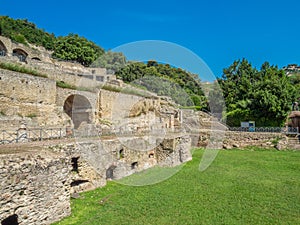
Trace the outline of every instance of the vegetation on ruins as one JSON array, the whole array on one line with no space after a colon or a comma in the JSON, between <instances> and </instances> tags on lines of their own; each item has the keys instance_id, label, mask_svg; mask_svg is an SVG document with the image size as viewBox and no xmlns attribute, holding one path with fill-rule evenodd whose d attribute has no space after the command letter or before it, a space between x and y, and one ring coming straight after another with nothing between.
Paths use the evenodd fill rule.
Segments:
<instances>
[{"instance_id":1,"label":"vegetation on ruins","mask_svg":"<svg viewBox=\"0 0 300 225\"><path fill-rule=\"evenodd\" d=\"M155 61L148 61L147 63L139 62L134 62L130 63L126 66L120 70L116 72L117 77L122 80L126 82L145 87L150 91L157 93L158 95L167 96L171 97L175 102L183 106L197 106L203 109L207 107L207 102L203 92L201 88L201 82L198 75L188 72L179 68L172 67L168 64L161 64Z\"/></svg>"},{"instance_id":2,"label":"vegetation on ruins","mask_svg":"<svg viewBox=\"0 0 300 225\"><path fill-rule=\"evenodd\" d=\"M35 24L30 22L26 19L19 19L15 20L7 16L0 16L0 35L7 37L15 41L26 45L31 44L38 46L42 46L49 50L53 51L53 57L58 59L70 61L75 61L85 66L88 66L103 54L104 50L91 41L90 41L83 37L81 37L76 34L70 34L66 36L57 37L56 38L54 34L50 34L41 29L37 28Z\"/></svg>"},{"instance_id":3,"label":"vegetation on ruins","mask_svg":"<svg viewBox=\"0 0 300 225\"><path fill-rule=\"evenodd\" d=\"M49 50L53 50L54 49L55 39L56 39L54 34L52 34L48 33L41 29L37 28L35 24L30 22L26 19L17 19L15 20L7 16L0 16L0 35L7 37L14 41L27 45L30 43L38 46L42 46Z\"/></svg>"},{"instance_id":4,"label":"vegetation on ruins","mask_svg":"<svg viewBox=\"0 0 300 225\"><path fill-rule=\"evenodd\" d=\"M78 88L76 86L66 83L63 81L56 81L56 85L57 87L69 89L75 90Z\"/></svg>"},{"instance_id":5,"label":"vegetation on ruins","mask_svg":"<svg viewBox=\"0 0 300 225\"><path fill-rule=\"evenodd\" d=\"M291 109L291 104L299 95L296 91L296 86L291 81L284 71L275 66L271 65L267 62L264 63L259 70L254 67L245 59L235 61L229 67L224 69L222 77L218 79L219 84L222 89L227 109L226 115L227 123L231 126L240 126L240 122L254 120L257 126L281 126L285 121L288 113Z\"/></svg>"},{"instance_id":6,"label":"vegetation on ruins","mask_svg":"<svg viewBox=\"0 0 300 225\"><path fill-rule=\"evenodd\" d=\"M54 224L60 225L69 224L121 224L147 224L300 224L299 212L300 208L299 202L300 182L299 151L281 151L252 148L251 149L223 151L219 152L218 156L206 171L199 172L199 164L205 150L198 150L194 152L192 161L188 162L178 173L163 182L153 185L136 187L123 185L110 181L105 187L81 194L79 199L73 199L71 203L72 215L62 221ZM132 175L132 179L141 177ZM152 168L149 172L156 169Z\"/></svg>"},{"instance_id":7,"label":"vegetation on ruins","mask_svg":"<svg viewBox=\"0 0 300 225\"><path fill-rule=\"evenodd\" d=\"M33 75L35 76L47 78L47 75L39 72L35 70L28 68L25 67L17 64L9 63L0 62L0 68L3 69L14 71L27 74Z\"/></svg>"},{"instance_id":8,"label":"vegetation on ruins","mask_svg":"<svg viewBox=\"0 0 300 225\"><path fill-rule=\"evenodd\" d=\"M107 51L94 61L90 66L91 67L98 67L105 68L107 69L109 73L114 73L122 68L126 66L127 62L126 58L124 54L120 52L117 52Z\"/></svg>"},{"instance_id":9,"label":"vegetation on ruins","mask_svg":"<svg viewBox=\"0 0 300 225\"><path fill-rule=\"evenodd\" d=\"M118 78L132 85L158 94L162 96L169 96L182 107L203 110L209 110L209 106L213 112L220 112L226 104L226 114L223 115L229 126L240 126L240 122L254 120L257 126L282 126L291 108L291 104L300 96L300 75L299 70L293 72L289 70L287 74L276 66L271 65L267 62L262 65L260 69L256 69L245 59L234 61L229 67L224 69L222 77L217 79L223 93L219 93L218 88L211 88L208 99L205 97L201 88L201 82L198 75L189 72L172 66L167 64L162 64L155 61L141 62L127 62L126 58L123 54L110 51L105 52L101 47L83 37L76 34L70 34L66 36L57 37L53 34L50 34L41 29L37 28L35 24L30 22L25 19L19 19L15 20L6 16L0 16L0 34L20 43L28 45L28 43L44 47L49 50L53 51L52 57L61 60L74 61L80 63L85 66L98 67L104 67L110 72L115 73ZM38 76L46 77L46 75L15 65L1 63L0 67L6 69L22 72ZM64 83L58 82L57 86L65 88L77 89L76 87ZM124 90L107 85L102 88L119 92ZM225 105L221 100L224 95Z\"/></svg>"},{"instance_id":10,"label":"vegetation on ruins","mask_svg":"<svg viewBox=\"0 0 300 225\"><path fill-rule=\"evenodd\" d=\"M92 42L87 40L86 38L78 36L77 34L70 34L64 37L58 37L55 43L54 52L52 56L56 58L64 60L75 61L85 66L89 66L90 65L105 52L104 51L103 49Z\"/></svg>"}]
</instances>

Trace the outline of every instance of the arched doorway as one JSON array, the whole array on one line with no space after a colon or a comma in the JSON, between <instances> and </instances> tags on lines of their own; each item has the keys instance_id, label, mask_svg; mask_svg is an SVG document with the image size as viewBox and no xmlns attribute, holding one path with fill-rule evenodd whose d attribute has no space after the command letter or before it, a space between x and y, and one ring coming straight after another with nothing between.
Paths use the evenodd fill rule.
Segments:
<instances>
[{"instance_id":1,"label":"arched doorway","mask_svg":"<svg viewBox=\"0 0 300 225\"><path fill-rule=\"evenodd\" d=\"M7 52L7 50L5 46L1 40L0 43L0 56L6 56Z\"/></svg>"},{"instance_id":2,"label":"arched doorway","mask_svg":"<svg viewBox=\"0 0 300 225\"><path fill-rule=\"evenodd\" d=\"M76 129L80 126L82 122L91 123L92 121L92 107L88 99L82 95L74 94L75 95L71 95L65 100L64 105L64 112L65 112L69 115L73 122L74 126L75 130Z\"/></svg>"},{"instance_id":3,"label":"arched doorway","mask_svg":"<svg viewBox=\"0 0 300 225\"><path fill-rule=\"evenodd\" d=\"M13 56L17 56L21 62L26 62L26 59L28 55L24 50L20 49L14 49L13 52Z\"/></svg>"}]
</instances>

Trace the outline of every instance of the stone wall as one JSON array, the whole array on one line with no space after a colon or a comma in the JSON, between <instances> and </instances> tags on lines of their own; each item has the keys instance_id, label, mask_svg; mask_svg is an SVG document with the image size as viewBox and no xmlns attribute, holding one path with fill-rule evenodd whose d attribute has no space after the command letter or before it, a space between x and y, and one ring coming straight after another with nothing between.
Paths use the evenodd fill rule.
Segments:
<instances>
[{"instance_id":1,"label":"stone wall","mask_svg":"<svg viewBox=\"0 0 300 225\"><path fill-rule=\"evenodd\" d=\"M94 189L105 185L107 180L117 179L117 180L135 173L140 172L155 166L162 166L171 167L179 165L192 159L190 150L191 144L191 140L189 136L179 136L162 139L158 137L157 142L158 144L149 149L145 149L142 142L137 138L127 138L125 142L123 142L118 139L86 141L77 139L77 143L71 144L62 144L51 147L51 151L61 154L65 154L67 158L71 159L73 167L73 173L71 173L71 193L79 192ZM135 148L131 148L133 145Z\"/></svg>"},{"instance_id":2,"label":"stone wall","mask_svg":"<svg viewBox=\"0 0 300 225\"><path fill-rule=\"evenodd\" d=\"M42 126L40 127L49 126L58 126L61 122L61 113L57 111L56 100L56 85L55 81L44 78L6 70L0 69L0 105L1 119L4 123L0 123L0 129L8 129L5 125L5 121L12 121L12 124L20 124L20 121L26 121L28 126ZM13 129L17 129L20 127L10 127ZM15 123L11 120L15 120Z\"/></svg>"},{"instance_id":3,"label":"stone wall","mask_svg":"<svg viewBox=\"0 0 300 225\"><path fill-rule=\"evenodd\" d=\"M13 42L8 38L1 36L0 37L0 42L2 42L6 49L6 55L7 57L16 58L14 59L18 61L18 58L14 56L13 55L13 51L16 49L20 49L25 52L26 52L27 56L26 61L30 61L33 59L34 61L34 58L37 59L45 61L50 61L50 57L51 53L48 51L47 51L42 47L37 47L32 45L28 46L25 46L24 44Z\"/></svg>"},{"instance_id":4,"label":"stone wall","mask_svg":"<svg viewBox=\"0 0 300 225\"><path fill-rule=\"evenodd\" d=\"M32 152L12 154L0 154L0 178L1 182L0 189L0 222L11 220L8 224L35 225L48 224L61 219L67 216L71 213L70 204L70 184L69 177L70 165L68 159L57 154L54 155L44 151ZM12 223L17 221L19 223Z\"/></svg>"},{"instance_id":5,"label":"stone wall","mask_svg":"<svg viewBox=\"0 0 300 225\"><path fill-rule=\"evenodd\" d=\"M254 132L240 132L228 131L224 131L224 136L221 141L221 146L225 149L237 148L241 147L241 148L249 146L268 147L275 147L279 140L284 139L285 139L285 135L281 133ZM194 138L194 144L196 143L196 146L206 147L211 140L211 132L215 132L216 131L204 130L200 130L200 133L196 135L195 133ZM195 142L198 138L198 143Z\"/></svg>"},{"instance_id":6,"label":"stone wall","mask_svg":"<svg viewBox=\"0 0 300 225\"><path fill-rule=\"evenodd\" d=\"M0 69L0 94L1 98L6 97L12 102L16 101L29 103L34 104L38 103L39 104L55 104L56 97L55 88L56 90L56 85L55 81L46 78L38 77L21 73Z\"/></svg>"},{"instance_id":7,"label":"stone wall","mask_svg":"<svg viewBox=\"0 0 300 225\"><path fill-rule=\"evenodd\" d=\"M52 80L61 81L62 81L68 84L73 85L77 87L82 87L89 88L100 87L104 84L101 82L96 81L96 77L90 72L91 68L85 68L82 66L78 64L72 63L75 65L71 66L63 66L64 63L55 62L49 62L35 61L30 63L31 64L26 66L29 67L47 74L48 78ZM97 75L100 76L110 76L105 74L104 74L102 75ZM92 79L89 78L91 75ZM66 65L68 63L66 62L65 62Z\"/></svg>"},{"instance_id":8,"label":"stone wall","mask_svg":"<svg viewBox=\"0 0 300 225\"><path fill-rule=\"evenodd\" d=\"M73 85L78 87L91 88L100 87L107 83L114 85L121 86L123 81L117 79L114 74L109 74L105 68L99 68L85 67L80 64L75 62L63 61L56 60L51 57L52 52L48 51L42 47L32 45L26 46L22 44L13 42L9 39L0 35L0 46L4 46L5 52L5 56L2 51L0 54L0 59L2 62L6 62L15 64L19 64L26 68L31 69L38 71L47 75L49 79L57 81L62 81L68 84ZM21 52L22 56L16 56L16 51Z\"/></svg>"},{"instance_id":9,"label":"stone wall","mask_svg":"<svg viewBox=\"0 0 300 225\"><path fill-rule=\"evenodd\" d=\"M99 117L109 120L118 120L129 116L130 110L133 106L136 103L143 99L142 97L131 95L121 93L117 92L113 92L105 90L101 90L99 94Z\"/></svg>"},{"instance_id":10,"label":"stone wall","mask_svg":"<svg viewBox=\"0 0 300 225\"><path fill-rule=\"evenodd\" d=\"M180 128L181 124L180 117L180 110L174 106L169 101L163 100L159 97L155 96L147 97L143 97L127 94L120 92L113 92L104 90L100 90L98 104L99 107L98 112L98 118L103 121L109 122L111 126L107 128L118 133L131 132L138 134L139 132L148 131L154 133L156 129L173 130L175 128Z\"/></svg>"}]
</instances>

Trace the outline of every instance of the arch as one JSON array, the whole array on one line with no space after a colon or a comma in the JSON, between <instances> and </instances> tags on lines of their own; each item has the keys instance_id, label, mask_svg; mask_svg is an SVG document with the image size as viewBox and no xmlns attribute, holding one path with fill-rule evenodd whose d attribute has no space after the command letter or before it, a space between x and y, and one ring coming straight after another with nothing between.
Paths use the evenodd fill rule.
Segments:
<instances>
[{"instance_id":1,"label":"arch","mask_svg":"<svg viewBox=\"0 0 300 225\"><path fill-rule=\"evenodd\" d=\"M89 101L85 96L76 94L72 94L65 100L63 108L65 113L72 119L74 126L75 129L79 128L82 122L91 123L92 121L92 107Z\"/></svg>"},{"instance_id":2,"label":"arch","mask_svg":"<svg viewBox=\"0 0 300 225\"><path fill-rule=\"evenodd\" d=\"M7 52L7 49L2 41L0 39L0 56L6 56Z\"/></svg>"},{"instance_id":3,"label":"arch","mask_svg":"<svg viewBox=\"0 0 300 225\"><path fill-rule=\"evenodd\" d=\"M18 49L14 49L13 52L13 56L17 56L21 62L26 62L26 59L28 55L28 53L21 49L17 48Z\"/></svg>"}]
</instances>

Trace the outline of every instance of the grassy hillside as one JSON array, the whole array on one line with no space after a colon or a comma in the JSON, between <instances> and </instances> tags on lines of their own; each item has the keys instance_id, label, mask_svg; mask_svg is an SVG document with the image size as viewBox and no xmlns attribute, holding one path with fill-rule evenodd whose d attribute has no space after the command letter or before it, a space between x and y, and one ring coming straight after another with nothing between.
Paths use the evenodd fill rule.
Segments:
<instances>
[{"instance_id":1,"label":"grassy hillside","mask_svg":"<svg viewBox=\"0 0 300 225\"><path fill-rule=\"evenodd\" d=\"M14 41L27 45L29 43L33 44L37 46L42 46L49 50L54 50L54 46L56 38L54 34L51 34L46 32L42 29L37 28L35 24L25 19L18 19L16 20L11 18L7 16L0 16L0 35L7 37Z\"/></svg>"},{"instance_id":2,"label":"grassy hillside","mask_svg":"<svg viewBox=\"0 0 300 225\"><path fill-rule=\"evenodd\" d=\"M97 190L81 194L81 199L72 200L72 216L56 224L135 224L300 224L300 152L284 152L256 149L256 151L241 150L221 151L211 166L204 172L199 172L198 168L200 160L203 154L203 150L197 150L193 155L193 160L171 178L155 185L138 187L126 186L111 182L106 186Z\"/></svg>"}]
</instances>

